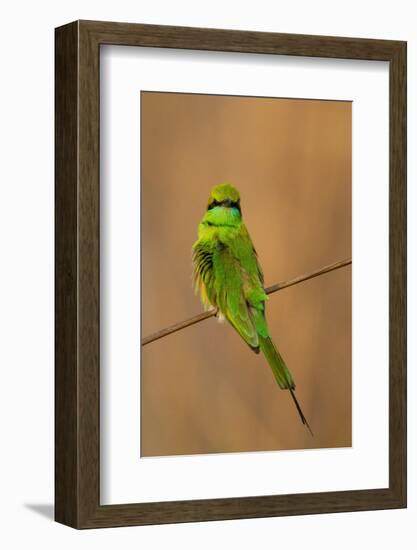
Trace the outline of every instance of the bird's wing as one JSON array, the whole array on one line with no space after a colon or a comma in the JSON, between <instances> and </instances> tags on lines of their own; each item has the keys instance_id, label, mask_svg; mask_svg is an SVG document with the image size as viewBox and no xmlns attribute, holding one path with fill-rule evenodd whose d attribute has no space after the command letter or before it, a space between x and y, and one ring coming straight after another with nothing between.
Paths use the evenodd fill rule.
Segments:
<instances>
[{"instance_id":1,"label":"bird's wing","mask_svg":"<svg viewBox=\"0 0 417 550\"><path fill-rule=\"evenodd\" d=\"M213 256L213 248L206 243L197 240L193 247L193 284L196 293L200 293L201 300L206 308L209 308L211 305L216 306L215 302L214 287Z\"/></svg>"},{"instance_id":2,"label":"bird's wing","mask_svg":"<svg viewBox=\"0 0 417 550\"><path fill-rule=\"evenodd\" d=\"M237 254L226 244L217 240L212 242L198 241L193 246L193 279L195 291L199 292L202 302L206 308L213 306L218 308L220 312L230 323L244 340L255 352L259 352L259 342L258 333L264 334L259 322L260 317L253 307L254 301L251 295L251 288L259 291L263 298L263 291L262 284L254 285L239 259ZM259 279L263 276L260 267L257 267ZM249 240L245 245L253 246Z\"/></svg>"},{"instance_id":3,"label":"bird's wing","mask_svg":"<svg viewBox=\"0 0 417 550\"><path fill-rule=\"evenodd\" d=\"M255 351L259 352L259 342L258 335L251 311L251 308L246 299L245 292L245 284L246 274L241 264L229 247L223 243L219 243L213 253L212 261L213 263L214 284L216 299L216 305L231 324L248 345Z\"/></svg>"},{"instance_id":4,"label":"bird's wing","mask_svg":"<svg viewBox=\"0 0 417 550\"><path fill-rule=\"evenodd\" d=\"M246 226L242 224L240 232L239 246L236 246L237 250L235 251L252 275L252 280L256 285L263 289L264 279L263 271L259 263L257 252L254 246ZM256 277L257 281L254 281L254 277Z\"/></svg>"}]
</instances>

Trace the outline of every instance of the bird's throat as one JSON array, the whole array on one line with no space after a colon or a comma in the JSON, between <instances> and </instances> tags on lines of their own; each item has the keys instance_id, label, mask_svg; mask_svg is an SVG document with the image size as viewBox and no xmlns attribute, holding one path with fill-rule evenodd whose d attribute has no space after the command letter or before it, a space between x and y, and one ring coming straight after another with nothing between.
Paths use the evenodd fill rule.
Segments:
<instances>
[{"instance_id":1,"label":"bird's throat","mask_svg":"<svg viewBox=\"0 0 417 550\"><path fill-rule=\"evenodd\" d=\"M229 207L217 206L207 211L202 221L203 224L214 226L224 226L237 227L241 222L241 214L239 209L235 207Z\"/></svg>"}]
</instances>

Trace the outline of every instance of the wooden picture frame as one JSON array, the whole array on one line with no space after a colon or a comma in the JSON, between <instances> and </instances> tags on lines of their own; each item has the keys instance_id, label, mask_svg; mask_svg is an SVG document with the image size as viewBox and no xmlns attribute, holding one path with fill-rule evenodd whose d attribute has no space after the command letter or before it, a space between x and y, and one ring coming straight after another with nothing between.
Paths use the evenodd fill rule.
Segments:
<instances>
[{"instance_id":1,"label":"wooden picture frame","mask_svg":"<svg viewBox=\"0 0 417 550\"><path fill-rule=\"evenodd\" d=\"M56 29L56 166L56 270L55 465L55 520L75 528L91 528L183 522L400 508L406 507L406 42L331 37L86 21L77 21ZM389 242L389 487L380 489L183 501L101 505L99 491L100 484L99 447L100 443L99 264L99 66L100 46L106 44L281 55L389 61L390 94Z\"/></svg>"}]
</instances>

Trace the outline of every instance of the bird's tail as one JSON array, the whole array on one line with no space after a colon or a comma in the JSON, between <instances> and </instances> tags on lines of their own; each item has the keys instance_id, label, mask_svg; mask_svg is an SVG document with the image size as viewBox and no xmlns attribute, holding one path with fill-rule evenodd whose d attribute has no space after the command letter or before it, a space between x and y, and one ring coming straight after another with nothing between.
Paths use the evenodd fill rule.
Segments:
<instances>
[{"instance_id":1,"label":"bird's tail","mask_svg":"<svg viewBox=\"0 0 417 550\"><path fill-rule=\"evenodd\" d=\"M276 348L270 337L265 338L259 337L260 347L268 362L275 378L280 388L289 390L290 393L302 422L310 432L313 435L312 431L303 413L299 403L294 393L295 385L293 378L291 374L279 352Z\"/></svg>"}]
</instances>

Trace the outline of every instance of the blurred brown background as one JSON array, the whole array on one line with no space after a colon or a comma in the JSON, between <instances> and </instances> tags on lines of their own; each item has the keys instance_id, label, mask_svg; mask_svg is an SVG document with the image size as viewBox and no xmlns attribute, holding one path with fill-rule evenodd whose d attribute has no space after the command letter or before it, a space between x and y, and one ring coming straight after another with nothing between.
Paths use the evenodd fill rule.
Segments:
<instances>
[{"instance_id":1,"label":"blurred brown background","mask_svg":"<svg viewBox=\"0 0 417 550\"><path fill-rule=\"evenodd\" d=\"M204 212L211 187L228 179L240 190L243 216L256 248L264 271L266 286L301 275L351 256L351 102L254 98L145 92L141 94L142 278L142 337L201 312L202 307L191 286L191 247L197 237L197 226ZM351 268L347 267L273 294L267 304L267 319L274 339L295 378L298 397L314 433L313 439L300 421L289 393L279 390L264 356L253 354L230 326L212 318L142 348L141 381L141 456L351 446Z\"/></svg>"}]
</instances>

